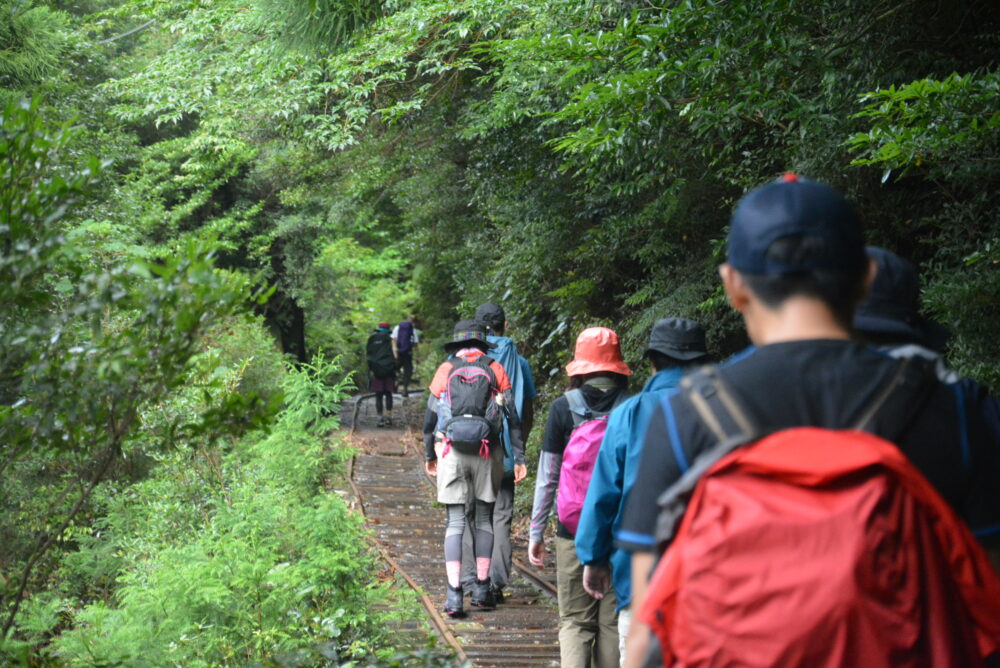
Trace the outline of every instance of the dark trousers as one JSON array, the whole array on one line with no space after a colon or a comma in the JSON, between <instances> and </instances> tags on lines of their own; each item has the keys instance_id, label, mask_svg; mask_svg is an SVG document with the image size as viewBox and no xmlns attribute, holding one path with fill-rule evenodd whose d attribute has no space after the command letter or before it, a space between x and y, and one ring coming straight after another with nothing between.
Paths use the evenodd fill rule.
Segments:
<instances>
[{"instance_id":1,"label":"dark trousers","mask_svg":"<svg viewBox=\"0 0 1000 668\"><path fill-rule=\"evenodd\" d=\"M403 390L407 391L412 378L413 366L412 351L410 352L398 352L398 360L403 373L402 381Z\"/></svg>"},{"instance_id":2,"label":"dark trousers","mask_svg":"<svg viewBox=\"0 0 1000 668\"><path fill-rule=\"evenodd\" d=\"M393 394L390 392L378 392L375 394L376 408L377 414L381 416L383 412L383 396L384 398L386 409L391 412L393 408Z\"/></svg>"}]
</instances>

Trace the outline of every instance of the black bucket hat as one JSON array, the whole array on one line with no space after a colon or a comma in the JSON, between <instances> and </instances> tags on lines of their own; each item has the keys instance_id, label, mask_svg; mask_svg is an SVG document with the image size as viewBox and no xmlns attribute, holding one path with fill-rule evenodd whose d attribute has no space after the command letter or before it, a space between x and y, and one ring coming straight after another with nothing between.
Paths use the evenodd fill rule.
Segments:
<instances>
[{"instance_id":1,"label":"black bucket hat","mask_svg":"<svg viewBox=\"0 0 1000 668\"><path fill-rule=\"evenodd\" d=\"M693 360L707 355L704 329L697 323L688 319L671 317L659 320L654 324L649 343L644 355L648 355L650 351L656 351L675 359L683 361Z\"/></svg>"},{"instance_id":2,"label":"black bucket hat","mask_svg":"<svg viewBox=\"0 0 1000 668\"><path fill-rule=\"evenodd\" d=\"M444 350L450 353L470 345L479 345L488 349L496 348L496 344L491 343L487 339L487 334L485 325L480 321L472 319L459 321L455 326L452 340L444 344Z\"/></svg>"},{"instance_id":3,"label":"black bucket hat","mask_svg":"<svg viewBox=\"0 0 1000 668\"><path fill-rule=\"evenodd\" d=\"M874 246L868 246L865 253L876 262L877 272L867 297L855 310L853 321L854 328L863 333L898 336L903 341L920 344L939 350L943 349L948 337L948 331L938 323L923 317L920 313L920 293L919 278L915 268L910 262L886 249Z\"/></svg>"}]
</instances>

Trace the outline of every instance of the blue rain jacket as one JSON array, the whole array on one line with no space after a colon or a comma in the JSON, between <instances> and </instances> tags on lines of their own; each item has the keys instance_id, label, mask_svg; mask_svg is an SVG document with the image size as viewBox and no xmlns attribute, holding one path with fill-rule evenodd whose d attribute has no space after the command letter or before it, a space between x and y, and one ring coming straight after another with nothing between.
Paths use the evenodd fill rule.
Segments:
<instances>
[{"instance_id":1,"label":"blue rain jacket","mask_svg":"<svg viewBox=\"0 0 1000 668\"><path fill-rule=\"evenodd\" d=\"M585 565L611 566L613 586L619 610L631 603L631 554L614 547L614 537L620 526L626 498L636 478L646 426L663 396L672 392L683 376L681 368L669 368L657 372L647 383L642 392L626 400L610 414L607 429L599 450L575 539L578 558Z\"/></svg>"},{"instance_id":2,"label":"blue rain jacket","mask_svg":"<svg viewBox=\"0 0 1000 668\"><path fill-rule=\"evenodd\" d=\"M486 340L498 346L486 353L502 365L510 381L517 413L523 420L525 400L533 399L537 396L537 392L532 373L526 359L518 354L515 343L510 338L488 335ZM503 441L505 450L504 463L505 474L512 474L514 463L509 431L509 427L505 418L503 425Z\"/></svg>"}]
</instances>

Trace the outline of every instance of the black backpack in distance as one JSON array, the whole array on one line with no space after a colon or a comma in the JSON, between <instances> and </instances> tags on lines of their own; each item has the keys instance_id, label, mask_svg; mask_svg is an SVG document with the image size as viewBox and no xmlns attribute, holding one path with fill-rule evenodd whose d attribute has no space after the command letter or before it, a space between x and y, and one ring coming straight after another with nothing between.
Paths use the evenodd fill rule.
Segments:
<instances>
[{"instance_id":1,"label":"black backpack in distance","mask_svg":"<svg viewBox=\"0 0 1000 668\"><path fill-rule=\"evenodd\" d=\"M393 355L391 338L389 332L376 331L369 337L366 348L366 358L371 373L378 378L385 378L395 375L395 359Z\"/></svg>"}]
</instances>

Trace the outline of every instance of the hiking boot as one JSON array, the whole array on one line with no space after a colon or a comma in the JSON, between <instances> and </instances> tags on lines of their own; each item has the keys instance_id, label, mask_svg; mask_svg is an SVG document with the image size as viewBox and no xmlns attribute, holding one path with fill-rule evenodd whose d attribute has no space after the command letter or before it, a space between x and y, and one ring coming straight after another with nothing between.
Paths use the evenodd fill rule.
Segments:
<instances>
[{"instance_id":1,"label":"hiking boot","mask_svg":"<svg viewBox=\"0 0 1000 668\"><path fill-rule=\"evenodd\" d=\"M376 427L380 428L385 426L385 421L384 417L380 416L379 415L376 425Z\"/></svg>"},{"instance_id":2,"label":"hiking boot","mask_svg":"<svg viewBox=\"0 0 1000 668\"><path fill-rule=\"evenodd\" d=\"M477 580L473 589L470 603L472 607L482 610L493 610L496 606L496 602L491 581L488 579L484 580Z\"/></svg>"},{"instance_id":3,"label":"hiking boot","mask_svg":"<svg viewBox=\"0 0 1000 668\"><path fill-rule=\"evenodd\" d=\"M505 596L502 588L491 584L491 590L494 600L496 604L500 604L504 602Z\"/></svg>"},{"instance_id":4,"label":"hiking boot","mask_svg":"<svg viewBox=\"0 0 1000 668\"><path fill-rule=\"evenodd\" d=\"M443 610L450 618L460 618L465 616L463 605L463 591L462 587L454 588L448 584L445 606Z\"/></svg>"}]
</instances>

